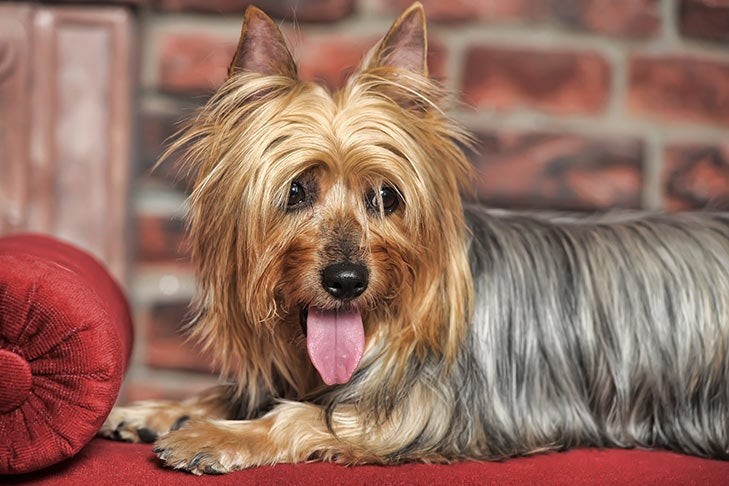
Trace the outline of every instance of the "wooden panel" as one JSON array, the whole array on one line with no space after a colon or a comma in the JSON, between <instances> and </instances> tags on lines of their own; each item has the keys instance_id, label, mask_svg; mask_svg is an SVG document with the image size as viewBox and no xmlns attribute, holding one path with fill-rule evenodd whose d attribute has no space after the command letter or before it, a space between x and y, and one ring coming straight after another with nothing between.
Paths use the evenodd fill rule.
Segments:
<instances>
[{"instance_id":1,"label":"wooden panel","mask_svg":"<svg viewBox=\"0 0 729 486\"><path fill-rule=\"evenodd\" d=\"M31 6L3 3L0 7L0 233L24 229L26 222L26 215L28 180L28 142L30 67L31 37Z\"/></svg>"},{"instance_id":2,"label":"wooden panel","mask_svg":"<svg viewBox=\"0 0 729 486\"><path fill-rule=\"evenodd\" d=\"M31 163L31 193L28 215L28 229L53 233L91 251L108 264L114 274L123 281L126 264L128 197L128 176L130 164L130 116L132 75L130 42L133 19L124 8L38 7L34 16L34 78L32 98Z\"/></svg>"}]
</instances>

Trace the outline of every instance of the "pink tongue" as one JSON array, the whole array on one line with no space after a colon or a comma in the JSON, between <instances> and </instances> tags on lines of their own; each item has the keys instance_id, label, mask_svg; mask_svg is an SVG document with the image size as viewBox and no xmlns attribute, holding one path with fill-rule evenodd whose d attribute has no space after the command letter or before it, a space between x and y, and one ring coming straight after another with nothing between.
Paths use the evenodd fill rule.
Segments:
<instances>
[{"instance_id":1,"label":"pink tongue","mask_svg":"<svg viewBox=\"0 0 729 486\"><path fill-rule=\"evenodd\" d=\"M359 312L329 311L309 307L307 321L307 347L310 358L325 383L329 385L347 383L358 365L364 350L364 330L361 316Z\"/></svg>"}]
</instances>

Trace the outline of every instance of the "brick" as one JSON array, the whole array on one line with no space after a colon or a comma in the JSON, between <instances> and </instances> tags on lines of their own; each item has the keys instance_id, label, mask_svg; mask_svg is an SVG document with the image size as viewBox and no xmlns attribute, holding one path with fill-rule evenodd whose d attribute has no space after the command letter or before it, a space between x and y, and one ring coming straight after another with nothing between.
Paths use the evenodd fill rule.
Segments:
<instances>
[{"instance_id":1,"label":"brick","mask_svg":"<svg viewBox=\"0 0 729 486\"><path fill-rule=\"evenodd\" d=\"M665 151L665 161L663 175L664 200L667 209L672 210L712 209L729 210L729 144L686 144L669 146Z\"/></svg>"},{"instance_id":2,"label":"brick","mask_svg":"<svg viewBox=\"0 0 729 486\"><path fill-rule=\"evenodd\" d=\"M476 189L479 199L493 207L510 208L582 210L590 210L614 208L639 208L641 204L643 147L641 141L631 138L590 138L572 134L510 133L492 131L478 133L479 153L472 156L472 160L477 171Z\"/></svg>"},{"instance_id":3,"label":"brick","mask_svg":"<svg viewBox=\"0 0 729 486\"><path fill-rule=\"evenodd\" d=\"M228 65L235 51L236 39L225 39L197 33L168 33L161 41L160 77L160 87L169 93L188 94L209 93L218 87L226 78ZM333 89L341 86L348 75L352 73L366 53L377 42L378 37L363 37L328 34L311 35L304 32L300 35L288 37L297 41L290 43L299 67L299 76L305 80L317 80ZM429 62L433 76L443 78L445 73L446 47L436 39L431 39Z\"/></svg>"},{"instance_id":4,"label":"brick","mask_svg":"<svg viewBox=\"0 0 729 486\"><path fill-rule=\"evenodd\" d=\"M679 56L633 56L629 62L629 83L628 102L630 110L634 113L656 118L664 118L675 121L704 122L729 125L729 62L705 60Z\"/></svg>"},{"instance_id":5,"label":"brick","mask_svg":"<svg viewBox=\"0 0 729 486\"><path fill-rule=\"evenodd\" d=\"M687 37L720 42L725 43L729 43L729 0L682 0L679 9L679 29L682 35Z\"/></svg>"},{"instance_id":6,"label":"brick","mask_svg":"<svg viewBox=\"0 0 729 486\"><path fill-rule=\"evenodd\" d=\"M534 20L537 16L537 10L535 6L535 0L512 0L508 1L490 0L455 0L446 2L439 0L421 0L429 22L437 22L448 23L478 20L485 21L505 21ZM376 11L392 16L397 15L413 3L409 0L376 0Z\"/></svg>"},{"instance_id":7,"label":"brick","mask_svg":"<svg viewBox=\"0 0 729 486\"><path fill-rule=\"evenodd\" d=\"M179 154L174 154L162 164L155 168L160 157L168 145L172 142L174 134L178 131L184 121L191 116L193 109L186 104L180 104L175 111L171 113L167 112L163 113L146 110L142 110L140 117L139 144L139 155L136 159L135 180L140 181L153 181L183 191L187 188L188 183L183 174L179 172Z\"/></svg>"},{"instance_id":8,"label":"brick","mask_svg":"<svg viewBox=\"0 0 729 486\"><path fill-rule=\"evenodd\" d=\"M606 60L597 54L589 52L556 51L525 48L508 48L492 46L473 46L468 49L462 89L466 102L480 108L503 110L527 108L558 114L595 114L603 111L609 97L610 81L610 68Z\"/></svg>"},{"instance_id":9,"label":"brick","mask_svg":"<svg viewBox=\"0 0 729 486\"><path fill-rule=\"evenodd\" d=\"M237 39L233 38L227 39L199 33L168 33L161 39L159 66L159 81L161 89L167 92L182 94L196 94L213 92L227 78L227 70L235 51Z\"/></svg>"},{"instance_id":10,"label":"brick","mask_svg":"<svg viewBox=\"0 0 729 486\"><path fill-rule=\"evenodd\" d=\"M560 27L570 30L592 32L613 36L633 38L647 38L656 36L660 31L661 23L658 0L515 0L509 1L487 0L460 0L445 2L438 0L422 0L430 22L450 23L479 21L489 23L555 24ZM380 12L395 15L411 4L411 0L378 0L377 8Z\"/></svg>"},{"instance_id":11,"label":"brick","mask_svg":"<svg viewBox=\"0 0 729 486\"><path fill-rule=\"evenodd\" d=\"M342 19L350 15L354 9L354 0L309 0L303 1L291 0L153 0L153 4L157 9L168 12L189 12L212 13L218 14L223 13L243 13L248 6L252 4L260 8L272 17L291 19L302 22L330 22Z\"/></svg>"},{"instance_id":12,"label":"brick","mask_svg":"<svg viewBox=\"0 0 729 486\"><path fill-rule=\"evenodd\" d=\"M145 362L148 366L160 368L167 368L205 372L214 372L212 356L208 353L203 353L196 343L188 341L182 333L182 327L190 321L188 301L175 301L154 304L147 311L146 326L147 332L147 342L145 358Z\"/></svg>"},{"instance_id":13,"label":"brick","mask_svg":"<svg viewBox=\"0 0 729 486\"><path fill-rule=\"evenodd\" d=\"M304 35L301 39L301 43L295 48L295 55L298 64L300 79L320 81L331 89L341 87L348 76L358 65L370 47L376 43L377 37L356 38L352 36L332 35L308 36Z\"/></svg>"},{"instance_id":14,"label":"brick","mask_svg":"<svg viewBox=\"0 0 729 486\"><path fill-rule=\"evenodd\" d=\"M551 21L560 26L574 30L598 33L617 37L640 38L649 38L658 35L661 29L660 6L658 0L533 0L537 7L543 10L536 15Z\"/></svg>"},{"instance_id":15,"label":"brick","mask_svg":"<svg viewBox=\"0 0 729 486\"><path fill-rule=\"evenodd\" d=\"M296 51L300 77L307 80L316 80L322 82L331 89L340 88L346 80L359 65L364 56L379 39L379 37L359 38L337 35L303 37L303 42ZM447 51L443 43L430 37L429 42L428 64L431 76L441 80L445 77L445 71Z\"/></svg>"},{"instance_id":16,"label":"brick","mask_svg":"<svg viewBox=\"0 0 729 486\"><path fill-rule=\"evenodd\" d=\"M163 216L156 214L141 214L137 216L136 241L136 264L169 264L177 266L190 266L189 255L189 245L186 239L185 222L180 216Z\"/></svg>"}]
</instances>

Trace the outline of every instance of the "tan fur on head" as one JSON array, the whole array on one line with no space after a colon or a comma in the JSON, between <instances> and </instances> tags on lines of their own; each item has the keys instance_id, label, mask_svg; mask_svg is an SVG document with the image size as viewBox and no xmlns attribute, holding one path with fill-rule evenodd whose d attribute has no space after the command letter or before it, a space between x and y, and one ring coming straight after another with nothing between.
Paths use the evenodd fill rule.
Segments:
<instances>
[{"instance_id":1,"label":"tan fur on head","mask_svg":"<svg viewBox=\"0 0 729 486\"><path fill-rule=\"evenodd\" d=\"M374 339L387 341L382 358L399 367L410 354L431 351L451 362L454 357L470 314L472 287L466 254L463 214L458 190L469 180L469 165L458 145L466 136L440 110L444 92L425 76L425 34L421 8L410 8L368 56L343 89L333 94L318 85L296 79L281 33L255 11L247 13L242 39L228 80L194 118L167 153L185 148L184 169L195 174L189 202L189 229L200 286L199 315L192 332L215 350L226 370L242 383L263 384L272 391L279 375L299 394L311 385L313 377L297 322L300 305L332 308L337 305L323 290L318 280L331 242L349 237L370 271L370 287L354 304L363 312L369 349ZM372 214L365 206L366 193L384 184L397 188L403 200L401 207L392 215ZM312 207L296 212L285 211L289 185L301 177L313 178L318 192ZM273 66L246 60L247 42L270 47ZM251 31L268 38L253 38Z\"/></svg>"}]
</instances>

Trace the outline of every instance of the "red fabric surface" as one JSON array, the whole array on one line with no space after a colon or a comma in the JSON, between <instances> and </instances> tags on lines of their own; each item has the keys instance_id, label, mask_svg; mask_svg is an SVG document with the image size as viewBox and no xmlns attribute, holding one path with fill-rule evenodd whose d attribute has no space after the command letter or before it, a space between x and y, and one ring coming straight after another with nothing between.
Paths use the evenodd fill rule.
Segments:
<instances>
[{"instance_id":1,"label":"red fabric surface","mask_svg":"<svg viewBox=\"0 0 729 486\"><path fill-rule=\"evenodd\" d=\"M529 484L552 485L599 484L714 485L729 484L729 462L703 459L663 451L607 450L584 449L514 459L499 463L466 462L449 465L436 465L410 464L390 467L374 466L345 467L332 464L316 463L257 468L225 475L197 477L187 473L166 469L160 465L148 444L129 444L94 438L75 458L39 472L10 478L12 484L35 484L42 485L65 484L146 484L159 486L258 484L366 484L370 485L425 484Z\"/></svg>"},{"instance_id":2,"label":"red fabric surface","mask_svg":"<svg viewBox=\"0 0 729 486\"><path fill-rule=\"evenodd\" d=\"M18 235L0 239L0 369L0 474L33 471L74 455L93 437L115 402L132 346L132 328L129 310L123 293L101 264L84 252L52 238L38 235Z\"/></svg>"}]
</instances>

